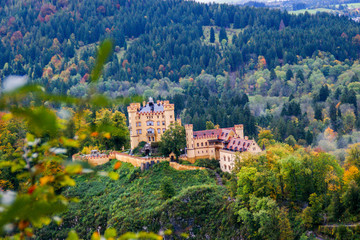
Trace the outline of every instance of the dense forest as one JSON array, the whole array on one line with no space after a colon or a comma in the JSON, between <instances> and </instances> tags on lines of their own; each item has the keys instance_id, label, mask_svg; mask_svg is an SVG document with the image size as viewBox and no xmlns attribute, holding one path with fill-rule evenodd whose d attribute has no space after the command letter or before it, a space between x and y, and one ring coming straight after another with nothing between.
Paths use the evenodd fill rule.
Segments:
<instances>
[{"instance_id":1,"label":"dense forest","mask_svg":"<svg viewBox=\"0 0 360 240\"><path fill-rule=\"evenodd\" d=\"M203 4L191 1L121 0L88 1L60 0L39 1L8 0L0 2L0 76L4 90L0 96L0 189L18 192L16 205L6 205L1 194L0 203L6 214L0 215L0 233L36 235L39 239L65 238L73 228L84 239L98 239L96 233L112 237L104 229L113 228L121 234L141 231L170 234L169 238L270 239L313 239L314 233L337 239L359 239L359 222L360 145L360 113L358 108L360 91L360 25L346 18L323 13L291 15L285 11L217 4ZM113 161L97 168L65 162L76 152L89 153L91 149L108 150L126 150L130 147L126 108L130 102L147 100L148 96L175 103L175 112L184 124L191 123L197 131L211 126L231 127L235 124L244 124L244 132L266 150L258 156L244 155L231 174L222 173L216 161L200 159L195 164L209 169L195 172L178 172L162 162L145 173L127 164ZM29 84L14 92L6 90L6 83L17 78L10 75L28 75ZM110 56L99 61L98 47L104 38ZM3 229L10 220L16 225ZM32 215L33 205L40 207ZM218 173L223 184L215 180Z\"/></svg>"},{"instance_id":2,"label":"dense forest","mask_svg":"<svg viewBox=\"0 0 360 240\"><path fill-rule=\"evenodd\" d=\"M48 85L50 89L65 93L71 86L87 80L87 74L93 63L94 44L103 39L114 38L117 53L108 64L104 79L137 82L148 79L167 77L174 82L178 82L181 77L196 76L203 71L213 75L236 72L240 77L248 64L258 61L258 57L263 57L269 70L286 63L296 63L299 57L308 57L320 50L332 53L340 62L346 59L353 60L357 58L359 47L359 26L344 17L337 17L326 14L309 15L291 15L285 12L263 8L238 7L229 5L207 5L189 1L157 1L153 0L139 1L114 0L85 2L63 0L61 1L3 1L0 7L1 25L0 66L2 76L13 74L25 74ZM236 34L220 34L213 44L204 33L204 28L209 26L219 29L234 30Z\"/></svg>"},{"instance_id":3,"label":"dense forest","mask_svg":"<svg viewBox=\"0 0 360 240\"><path fill-rule=\"evenodd\" d=\"M308 126L313 119L324 120L329 114L319 112L339 102L340 95L345 91L342 84L353 82L350 91L352 99L345 99L341 104L352 104L356 123L358 118L355 91L357 78L356 65L360 43L359 26L346 18L322 14L312 15L308 14L292 15L278 10L213 4L209 5L188 1L93 1L89 3L65 0L61 1L11 1L3 2L0 9L1 21L0 66L2 78L11 74L28 75L32 81L43 84L49 92L56 94L67 94L78 97L87 95L90 70L94 64L95 47L98 41L107 38L113 38L115 52L106 66L103 78L97 87L99 91L111 97L141 95L145 97L166 98L175 103L177 115L181 117L184 123L194 123L195 130L204 129L207 120L224 127L231 126L235 123L244 123L246 134L255 137L258 130L256 126L275 128L277 139L283 141L291 135L304 144L313 144L317 136L329 126L336 132L349 109L335 110L341 117L332 116L332 124L336 121L338 126L334 127L327 122L318 126ZM321 97L317 100L308 94L318 92L325 84L332 95L328 98ZM279 97L265 100L266 106L252 103L256 95L267 97ZM344 133L357 128L360 124L351 124ZM278 112L276 105L284 105L284 111ZM292 116L301 121L286 121ZM118 109L125 112L124 106ZM291 96L289 100L282 98Z\"/></svg>"}]
</instances>

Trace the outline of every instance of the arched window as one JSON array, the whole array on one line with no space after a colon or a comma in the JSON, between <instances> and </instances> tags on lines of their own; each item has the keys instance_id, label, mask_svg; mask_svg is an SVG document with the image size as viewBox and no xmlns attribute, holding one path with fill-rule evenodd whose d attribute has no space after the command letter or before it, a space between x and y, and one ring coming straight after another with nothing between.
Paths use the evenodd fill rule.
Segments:
<instances>
[{"instance_id":1,"label":"arched window","mask_svg":"<svg viewBox=\"0 0 360 240\"><path fill-rule=\"evenodd\" d=\"M147 126L154 126L154 122L152 121L147 121Z\"/></svg>"},{"instance_id":2,"label":"arched window","mask_svg":"<svg viewBox=\"0 0 360 240\"><path fill-rule=\"evenodd\" d=\"M153 128L149 128L148 130L147 128L147 133L155 133L154 129Z\"/></svg>"}]
</instances>

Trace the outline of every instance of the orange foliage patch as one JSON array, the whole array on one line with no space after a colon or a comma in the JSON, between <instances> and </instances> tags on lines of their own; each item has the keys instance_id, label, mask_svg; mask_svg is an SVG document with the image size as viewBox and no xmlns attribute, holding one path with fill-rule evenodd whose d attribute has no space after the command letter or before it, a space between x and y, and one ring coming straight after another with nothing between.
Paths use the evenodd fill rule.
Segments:
<instances>
[{"instance_id":1,"label":"orange foliage patch","mask_svg":"<svg viewBox=\"0 0 360 240\"><path fill-rule=\"evenodd\" d=\"M326 138L330 141L334 141L337 136L337 133L329 127L325 130L324 136L325 135Z\"/></svg>"},{"instance_id":2,"label":"orange foliage patch","mask_svg":"<svg viewBox=\"0 0 360 240\"><path fill-rule=\"evenodd\" d=\"M116 170L120 168L122 164L119 160L118 162L116 162L114 166L114 170Z\"/></svg>"},{"instance_id":3,"label":"orange foliage patch","mask_svg":"<svg viewBox=\"0 0 360 240\"><path fill-rule=\"evenodd\" d=\"M90 136L92 137L96 137L100 134L97 132L92 132Z\"/></svg>"}]
</instances>

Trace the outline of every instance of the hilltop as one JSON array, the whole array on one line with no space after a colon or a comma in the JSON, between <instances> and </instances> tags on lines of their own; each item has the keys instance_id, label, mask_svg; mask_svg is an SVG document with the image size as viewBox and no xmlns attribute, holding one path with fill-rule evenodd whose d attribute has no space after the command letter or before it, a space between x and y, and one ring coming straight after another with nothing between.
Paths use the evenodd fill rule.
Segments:
<instances>
[{"instance_id":1,"label":"hilltop","mask_svg":"<svg viewBox=\"0 0 360 240\"><path fill-rule=\"evenodd\" d=\"M124 163L116 172L121 176L115 181L103 176L81 176L76 179L76 186L65 191L67 197L77 197L80 202L71 204L68 211L62 215L63 221L61 225L52 224L37 233L38 238L43 239L66 238L67 234L71 229L75 229L82 238L90 239L94 230L113 227L121 233L125 233L129 231L149 231L156 232L170 230L174 236L187 235L197 239L204 239L206 235L227 239L238 235L237 224L232 212L231 204L228 200L227 188L216 185L214 174L211 170L197 171L178 171L171 168L168 163L157 164L149 170L143 172L129 164ZM174 192L169 199L163 197L162 185L165 180L174 188ZM99 171L108 171L112 169L116 160L95 169Z\"/></svg>"}]
</instances>

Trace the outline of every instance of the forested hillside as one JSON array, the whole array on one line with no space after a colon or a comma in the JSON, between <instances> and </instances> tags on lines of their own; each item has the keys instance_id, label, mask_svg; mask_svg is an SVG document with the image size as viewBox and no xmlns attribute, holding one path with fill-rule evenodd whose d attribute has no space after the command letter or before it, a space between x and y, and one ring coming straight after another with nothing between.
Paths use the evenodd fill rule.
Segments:
<instances>
[{"instance_id":1,"label":"forested hillside","mask_svg":"<svg viewBox=\"0 0 360 240\"><path fill-rule=\"evenodd\" d=\"M108 65L104 79L109 80L137 82L148 79L167 77L174 82L178 82L181 77L196 76L203 71L213 75L237 71L241 74L247 65L257 61L260 56L264 58L267 67L271 69L282 64L295 62L300 58L311 56L318 50L329 52L338 60L357 59L360 39L356 35L360 29L358 25L346 19L325 14L311 15L307 14L295 16L282 11L259 8L243 8L227 5L207 5L189 1L160 1L152 0L138 1L112 0L87 2L71 0L45 1L30 1L14 0L2 1L0 11L1 20L0 29L1 40L0 49L0 62L1 76L12 74L27 74L61 93L65 93L73 85L87 81L89 71L93 64L94 48L92 44L109 37L114 39L117 53L113 57ZM204 26L212 26L216 28L241 29L240 33L231 39L232 45L221 40L227 38L226 34L212 44L206 44L209 40L203 33Z\"/></svg>"},{"instance_id":2,"label":"forested hillside","mask_svg":"<svg viewBox=\"0 0 360 240\"><path fill-rule=\"evenodd\" d=\"M26 1L14 0L0 3L0 15L2 19L0 26L0 75L2 79L11 74L27 74L31 80L44 85L49 92L56 94L65 94L81 97L87 94L90 71L95 61L95 50L99 41L106 38L113 38L115 52L106 66L103 78L98 85L98 91L112 97L140 95L145 97L166 98L175 103L177 115L181 117L184 123L193 123L196 130L205 128L206 120L224 127L231 126L235 123L244 123L246 135L256 136L258 130L255 125L274 128L278 141L293 136L303 144L313 144L317 135L325 130L329 123L308 125L313 120L326 119L327 112L318 113L323 106L330 107L331 103L313 104L330 100L336 106L343 89L343 83L350 83L350 78L344 82L345 76L350 76L351 82L358 81L355 67L360 45L360 26L346 18L322 14L311 15L307 14L292 15L278 10L212 4L208 5L189 1L157 1L153 0L139 1L112 0L91 2L67 0L51 1ZM323 96L312 102L311 93L316 93L327 84L329 98ZM350 121L344 133L359 127L357 111L353 112L355 119ZM289 96L296 101L288 106L296 110L280 111ZM341 103L356 103L355 82L351 87L352 100L346 100ZM337 120L340 127L348 109L343 107ZM250 97L254 95L269 96L266 100ZM292 116L298 117L300 121L286 121ZM125 107L120 105L119 110L125 111Z\"/></svg>"}]
</instances>

